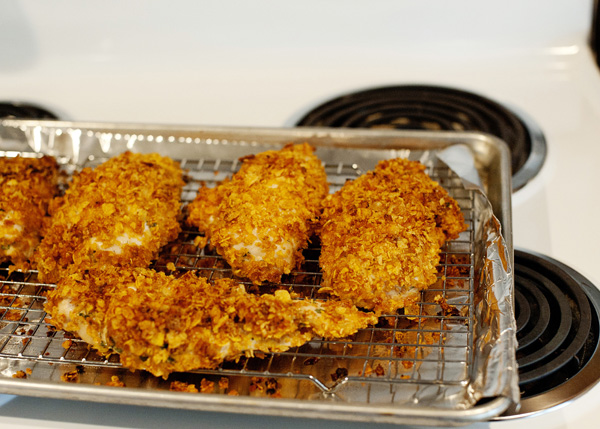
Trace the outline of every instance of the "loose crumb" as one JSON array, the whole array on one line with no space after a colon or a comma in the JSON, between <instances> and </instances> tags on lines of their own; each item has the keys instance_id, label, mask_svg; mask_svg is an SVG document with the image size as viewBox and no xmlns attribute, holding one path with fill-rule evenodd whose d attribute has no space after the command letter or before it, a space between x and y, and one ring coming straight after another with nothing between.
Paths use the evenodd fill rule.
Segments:
<instances>
[{"instance_id":1,"label":"loose crumb","mask_svg":"<svg viewBox=\"0 0 600 429\"><path fill-rule=\"evenodd\" d=\"M20 370L11 376L14 378L19 378L23 379L27 378L27 373L26 375L25 371Z\"/></svg>"},{"instance_id":2,"label":"loose crumb","mask_svg":"<svg viewBox=\"0 0 600 429\"><path fill-rule=\"evenodd\" d=\"M447 303L446 299L441 296L442 295L437 295L434 300L434 302L438 303L440 306L442 312L442 316L459 316L460 312L456 307L451 305Z\"/></svg>"},{"instance_id":3,"label":"loose crumb","mask_svg":"<svg viewBox=\"0 0 600 429\"><path fill-rule=\"evenodd\" d=\"M195 385L193 384L177 381L173 381L170 385L170 391L177 391L182 392L197 393L199 392Z\"/></svg>"},{"instance_id":4,"label":"loose crumb","mask_svg":"<svg viewBox=\"0 0 600 429\"><path fill-rule=\"evenodd\" d=\"M305 359L303 363L303 364L307 366L311 365L315 365L319 360L319 358L317 357L310 357L306 359Z\"/></svg>"},{"instance_id":5,"label":"loose crumb","mask_svg":"<svg viewBox=\"0 0 600 429\"><path fill-rule=\"evenodd\" d=\"M201 385L200 390L201 393L213 393L214 391L214 387L215 383L209 380L207 380L203 378L201 381Z\"/></svg>"},{"instance_id":6,"label":"loose crumb","mask_svg":"<svg viewBox=\"0 0 600 429\"><path fill-rule=\"evenodd\" d=\"M73 343L71 339L68 339L64 341L63 340L62 347L65 349L69 349Z\"/></svg>"},{"instance_id":7,"label":"loose crumb","mask_svg":"<svg viewBox=\"0 0 600 429\"><path fill-rule=\"evenodd\" d=\"M281 397L281 385L276 378L270 378L266 379L262 377L252 377L251 382L249 389L251 393L261 394L264 393L269 396L274 397ZM233 395L233 392L237 395L237 392L232 391L229 394Z\"/></svg>"},{"instance_id":8,"label":"loose crumb","mask_svg":"<svg viewBox=\"0 0 600 429\"><path fill-rule=\"evenodd\" d=\"M249 388L250 393L254 392L263 392L264 390L262 383L264 379L260 377L253 377L252 376L251 381Z\"/></svg>"},{"instance_id":9,"label":"loose crumb","mask_svg":"<svg viewBox=\"0 0 600 429\"><path fill-rule=\"evenodd\" d=\"M332 381L336 381L344 378L348 376L348 370L345 368L337 368L335 372L330 374Z\"/></svg>"},{"instance_id":10,"label":"loose crumb","mask_svg":"<svg viewBox=\"0 0 600 429\"><path fill-rule=\"evenodd\" d=\"M64 382L75 383L79 381L79 372L77 370L73 371L67 372L61 375L61 380Z\"/></svg>"},{"instance_id":11,"label":"loose crumb","mask_svg":"<svg viewBox=\"0 0 600 429\"><path fill-rule=\"evenodd\" d=\"M23 312L19 310L9 310L4 314L3 319L9 321L18 321L21 319Z\"/></svg>"},{"instance_id":12,"label":"loose crumb","mask_svg":"<svg viewBox=\"0 0 600 429\"><path fill-rule=\"evenodd\" d=\"M122 387L126 386L125 385L125 383L120 380L118 376L114 375L113 374L110 381L106 383L107 386Z\"/></svg>"},{"instance_id":13,"label":"loose crumb","mask_svg":"<svg viewBox=\"0 0 600 429\"><path fill-rule=\"evenodd\" d=\"M207 245L208 241L208 237L202 236L196 236L194 240L193 239L193 244L199 248L203 248Z\"/></svg>"},{"instance_id":14,"label":"loose crumb","mask_svg":"<svg viewBox=\"0 0 600 429\"><path fill-rule=\"evenodd\" d=\"M220 389L224 390L228 389L229 385L229 379L225 377L222 377L219 381L219 383L218 384Z\"/></svg>"},{"instance_id":15,"label":"loose crumb","mask_svg":"<svg viewBox=\"0 0 600 429\"><path fill-rule=\"evenodd\" d=\"M265 381L266 393L269 395L273 397L281 397L280 388L281 390L281 384L274 378L270 378Z\"/></svg>"}]
</instances>

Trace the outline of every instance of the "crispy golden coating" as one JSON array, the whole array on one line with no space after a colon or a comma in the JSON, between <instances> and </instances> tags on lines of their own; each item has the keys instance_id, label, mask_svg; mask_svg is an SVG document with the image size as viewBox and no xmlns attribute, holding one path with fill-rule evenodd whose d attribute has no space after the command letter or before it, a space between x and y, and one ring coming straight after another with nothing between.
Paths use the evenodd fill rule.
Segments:
<instances>
[{"instance_id":1,"label":"crispy golden coating","mask_svg":"<svg viewBox=\"0 0 600 429\"><path fill-rule=\"evenodd\" d=\"M49 156L45 156L41 158L0 158L0 263L10 260L16 268L27 269L31 260L34 250L39 244L47 218L49 202L59 193L57 184L59 173L58 166L55 159Z\"/></svg>"},{"instance_id":2,"label":"crispy golden coating","mask_svg":"<svg viewBox=\"0 0 600 429\"><path fill-rule=\"evenodd\" d=\"M374 310L377 314L392 313L417 301L421 291L436 281L436 266L439 262L439 251L445 240L455 238L465 229L464 218L456 201L424 172L425 167L417 162L400 159L380 161L374 170L344 185L343 189L325 198L320 231L321 246L320 265L323 272L322 290L343 298L352 300L357 306Z\"/></svg>"},{"instance_id":3,"label":"crispy golden coating","mask_svg":"<svg viewBox=\"0 0 600 429\"><path fill-rule=\"evenodd\" d=\"M219 279L213 284L189 271L179 278L148 269L117 269L113 267L105 267L100 270L73 274L61 281L61 288L49 293L46 309L52 313L52 323L60 328L79 333L82 338L104 353L118 352L123 365L131 369L142 369L166 378L172 371L186 371L199 368L215 368L224 361L252 355L256 352L277 352L301 345L317 335L333 339L347 336L378 320L374 315L358 311L350 301L333 301L325 302L292 300L287 291L279 290L273 295L255 295L247 293L244 286L230 279Z\"/></svg>"},{"instance_id":4,"label":"crispy golden coating","mask_svg":"<svg viewBox=\"0 0 600 429\"><path fill-rule=\"evenodd\" d=\"M325 171L320 161L313 153L313 148L307 144L290 145L278 151L269 151L242 158L243 163L239 171L231 179L212 189L201 188L196 199L190 204L187 222L205 232L210 238L210 242L231 266L235 275L248 278L256 284L265 281L280 282L282 274L287 274L303 262L302 252L314 230L313 220L319 214L321 201L329 193Z\"/></svg>"},{"instance_id":5,"label":"crispy golden coating","mask_svg":"<svg viewBox=\"0 0 600 429\"><path fill-rule=\"evenodd\" d=\"M47 281L57 281L57 287L48 293L45 308L57 328L75 333L103 354L119 353L122 365L131 369L144 369L164 378L174 371L184 371L200 368L214 368L225 360L252 355L255 351L266 352L282 351L309 341L315 335L337 338L347 336L377 320L374 315L359 312L350 301L323 302L292 300L288 292L280 290L273 295L248 294L243 286L230 279L221 279L212 284L190 272L179 278L145 268L161 246L175 237L179 229L176 221L182 182L178 166L167 159L152 155L123 154L92 170L86 169L76 177L66 194L54 205L52 226L39 249L40 277ZM293 178L306 168L313 168L313 158L297 160L300 155L313 155L309 147L288 148L290 156L268 155L278 159L270 165L273 175L269 182L271 188L289 188L288 180L301 185L312 178ZM282 209L288 221L288 230L301 230L307 235L310 228ZM305 217L313 216L317 210L289 203L292 211L304 212ZM248 180L258 172L246 166L244 180ZM288 207L285 194L281 207ZM270 168L261 161L261 167ZM310 196L317 191L311 188Z\"/></svg>"},{"instance_id":6,"label":"crispy golden coating","mask_svg":"<svg viewBox=\"0 0 600 429\"><path fill-rule=\"evenodd\" d=\"M180 206L180 196L183 185L182 173L178 164L169 158L154 154L137 154L126 152L107 161L94 169L86 168L76 175L64 196L56 199L51 205L52 222L35 255L41 281L55 282L73 270L80 271L103 265L145 267L156 257L160 248L177 237L180 227L177 218Z\"/></svg>"}]
</instances>

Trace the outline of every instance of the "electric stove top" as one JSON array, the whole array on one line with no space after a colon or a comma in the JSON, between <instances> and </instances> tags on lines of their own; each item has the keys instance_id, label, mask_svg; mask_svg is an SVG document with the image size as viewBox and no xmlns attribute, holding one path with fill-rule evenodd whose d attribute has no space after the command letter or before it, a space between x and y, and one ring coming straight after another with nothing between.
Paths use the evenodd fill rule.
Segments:
<instances>
[{"instance_id":1,"label":"electric stove top","mask_svg":"<svg viewBox=\"0 0 600 429\"><path fill-rule=\"evenodd\" d=\"M416 87L438 88L450 94L467 93L519 118L504 118L500 131L483 124L490 133L499 133L525 151L514 158L513 231L517 263L523 259L526 268L516 267L516 306L521 344L518 357L523 371L523 389L533 387L532 394L524 393L523 415L534 405L547 376L562 399L545 412L478 424L473 427L524 428L534 424L550 428L595 428L595 407L600 399L600 387L592 382L575 394L564 380L580 378L593 381L597 331L597 246L600 230L594 227L600 202L596 188L600 180L600 120L600 77L594 54L589 47L593 9L592 0L545 2L479 2L474 0L409 2L306 1L299 4L229 1L213 4L186 1L147 5L134 1L109 1L96 6L68 0L44 4L28 0L6 2L1 8L0 102L33 106L65 120L249 126L297 126L314 110L334 100L383 88ZM2 396L0 425L27 427L160 427L173 423L227 428L234 425L303 427L315 421L173 411ZM386 113L362 115L362 126L468 129L485 123L486 113L469 114L477 108L463 101L464 111L440 118L415 106L390 118ZM536 313L541 308L557 309L577 316L569 323ZM540 280L529 272L529 264L540 265L552 281ZM581 283L585 297L564 284ZM564 296L548 298L549 289L560 289ZM362 114L353 114L342 122L350 126ZM445 105L444 96L427 96ZM579 317L581 302L589 316ZM577 349L565 358L564 350ZM531 284L542 288L531 292Z\"/></svg>"}]
</instances>

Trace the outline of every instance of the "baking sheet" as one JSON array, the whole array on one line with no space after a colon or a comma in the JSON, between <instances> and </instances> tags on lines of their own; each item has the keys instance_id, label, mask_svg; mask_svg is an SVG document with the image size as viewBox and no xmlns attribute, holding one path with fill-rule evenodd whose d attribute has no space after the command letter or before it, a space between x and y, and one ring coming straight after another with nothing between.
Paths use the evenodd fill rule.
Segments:
<instances>
[{"instance_id":1,"label":"baking sheet","mask_svg":"<svg viewBox=\"0 0 600 429\"><path fill-rule=\"evenodd\" d=\"M0 156L54 154L68 174L86 166L93 166L125 150L162 153L180 161L189 178L181 198L184 204L192 200L201 182L213 185L238 170L240 156L280 147L289 142L309 141L325 165L332 193L347 181L373 168L378 160L400 156L421 160L428 168L428 173L446 187L464 211L470 229L444 247L440 267L440 280L424 294L417 315L386 315L377 326L366 329L346 340L330 341L316 339L295 350L227 363L217 370L175 374L165 381L141 372L130 372L120 367L117 356L105 360L80 341L62 332L54 332L44 319L42 294L54 285L38 284L35 272L4 274L0 323L0 392L185 408L375 421L400 422L408 416L423 424L462 424L495 416L518 399L512 303L510 204L506 154L502 143L486 135L473 134L307 129L254 129L75 123L7 120L0 127ZM230 276L226 263L208 248L198 248L193 243L198 231L184 230L177 241L166 247L154 267L163 270L170 261L181 270L193 269L208 270L210 276ZM307 248L305 266L284 279L284 286L308 297L315 297L320 279L317 247ZM467 163L476 169L477 183L473 184L473 168L460 176L437 156L460 144L472 154ZM186 382L211 393L170 392L171 381ZM453 312L442 312L439 297L453 306ZM115 376L124 387L107 387ZM21 370L26 378L12 378ZM267 285L262 292L276 287Z\"/></svg>"}]
</instances>

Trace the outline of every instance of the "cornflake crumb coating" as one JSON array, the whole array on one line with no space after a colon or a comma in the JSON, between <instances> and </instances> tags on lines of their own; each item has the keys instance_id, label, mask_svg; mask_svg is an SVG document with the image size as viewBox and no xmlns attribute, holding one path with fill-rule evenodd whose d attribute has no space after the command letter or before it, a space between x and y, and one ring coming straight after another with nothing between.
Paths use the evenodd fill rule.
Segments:
<instances>
[{"instance_id":1,"label":"cornflake crumb coating","mask_svg":"<svg viewBox=\"0 0 600 429\"><path fill-rule=\"evenodd\" d=\"M57 310L61 305L61 297L54 294L49 297L47 307L53 314L53 321L64 329L75 332L104 354L119 353L122 365L132 370L140 369L165 378L173 371L187 371L200 368L215 368L225 360L233 360L259 352L279 352L303 344L318 335L331 339L345 337L378 321L375 315L361 312L350 301L332 301L293 300L287 291L279 290L273 295L254 295L246 292L244 286L231 279L218 279L213 284L189 271L179 278L149 269L130 269L104 267L99 270L72 274L62 283L64 294L71 297L74 308L67 314Z\"/></svg>"},{"instance_id":2,"label":"cornflake crumb coating","mask_svg":"<svg viewBox=\"0 0 600 429\"><path fill-rule=\"evenodd\" d=\"M56 160L48 155L40 158L8 157L0 157L0 263L10 261L17 269L25 269L29 267L34 250L38 245L48 220L48 207L50 202L58 193L58 185L59 169Z\"/></svg>"},{"instance_id":3,"label":"cornflake crumb coating","mask_svg":"<svg viewBox=\"0 0 600 429\"><path fill-rule=\"evenodd\" d=\"M94 169L86 168L74 177L65 195L54 200L50 207L52 222L35 255L41 282L56 282L73 270L81 271L103 265L130 266L147 266L157 255L160 248L177 237L180 227L177 218L179 212L181 190L183 186L182 172L178 164L169 158L154 154L137 154L126 152L105 162Z\"/></svg>"},{"instance_id":4,"label":"cornflake crumb coating","mask_svg":"<svg viewBox=\"0 0 600 429\"><path fill-rule=\"evenodd\" d=\"M206 233L212 246L226 259L236 276L247 278L257 284L265 281L280 282L282 274L288 274L303 262L302 250L306 248L310 237L314 231L314 220L319 214L321 202L328 193L327 177L321 162L313 153L314 149L309 144L290 144L278 151L268 151L244 157L241 168L233 177L214 188L202 187L189 207L188 223Z\"/></svg>"},{"instance_id":5,"label":"cornflake crumb coating","mask_svg":"<svg viewBox=\"0 0 600 429\"><path fill-rule=\"evenodd\" d=\"M425 166L418 162L404 159L393 159L379 162L374 171L369 172L346 184L336 193L328 196L324 201L320 232L321 245L320 264L323 274L321 291L352 300L357 306L373 310L378 314L393 313L418 301L420 292L437 281L436 268L440 259L440 249L446 240L457 238L466 227L463 216L457 203L442 187L425 173Z\"/></svg>"}]
</instances>

